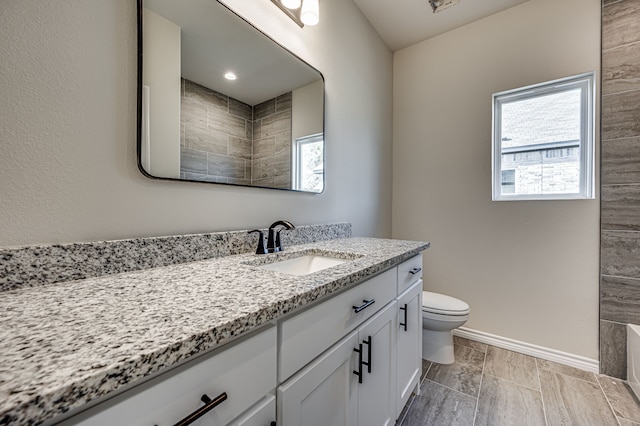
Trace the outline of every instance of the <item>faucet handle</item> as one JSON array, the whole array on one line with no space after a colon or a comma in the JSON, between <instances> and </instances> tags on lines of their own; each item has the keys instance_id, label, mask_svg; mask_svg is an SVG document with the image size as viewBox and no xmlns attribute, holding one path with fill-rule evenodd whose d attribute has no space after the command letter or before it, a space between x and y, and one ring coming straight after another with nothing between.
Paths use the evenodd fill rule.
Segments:
<instances>
[{"instance_id":1,"label":"faucet handle","mask_svg":"<svg viewBox=\"0 0 640 426\"><path fill-rule=\"evenodd\" d=\"M276 231L275 246L275 250L278 251L283 251L283 247L282 246L280 232L283 230L281 229L280 229Z\"/></svg>"},{"instance_id":2,"label":"faucet handle","mask_svg":"<svg viewBox=\"0 0 640 426\"><path fill-rule=\"evenodd\" d=\"M267 252L266 248L265 247L264 236L262 231L257 229L255 229L247 232L250 234L253 233L259 233L257 249L256 250L256 254L266 254Z\"/></svg>"}]
</instances>

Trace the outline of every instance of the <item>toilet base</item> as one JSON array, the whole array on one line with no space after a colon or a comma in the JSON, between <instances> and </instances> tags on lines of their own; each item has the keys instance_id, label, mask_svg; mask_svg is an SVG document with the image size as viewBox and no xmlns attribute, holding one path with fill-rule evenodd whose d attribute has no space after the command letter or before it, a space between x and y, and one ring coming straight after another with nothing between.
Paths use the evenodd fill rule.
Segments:
<instances>
[{"instance_id":1,"label":"toilet base","mask_svg":"<svg viewBox=\"0 0 640 426\"><path fill-rule=\"evenodd\" d=\"M422 358L439 364L452 364L455 360L454 353L453 336L451 330L441 331L435 331L422 329Z\"/></svg>"}]
</instances>

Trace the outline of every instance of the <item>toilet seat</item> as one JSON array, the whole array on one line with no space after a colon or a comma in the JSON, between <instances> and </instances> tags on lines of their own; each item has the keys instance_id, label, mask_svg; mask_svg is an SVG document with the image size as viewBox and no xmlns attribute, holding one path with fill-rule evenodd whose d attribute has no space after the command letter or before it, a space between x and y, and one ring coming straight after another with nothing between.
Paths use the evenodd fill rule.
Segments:
<instances>
[{"instance_id":1,"label":"toilet seat","mask_svg":"<svg viewBox=\"0 0 640 426\"><path fill-rule=\"evenodd\" d=\"M423 296L422 309L423 313L428 313L453 316L461 316L468 315L470 311L469 305L463 301L460 300L453 297L437 293L423 291Z\"/></svg>"}]
</instances>

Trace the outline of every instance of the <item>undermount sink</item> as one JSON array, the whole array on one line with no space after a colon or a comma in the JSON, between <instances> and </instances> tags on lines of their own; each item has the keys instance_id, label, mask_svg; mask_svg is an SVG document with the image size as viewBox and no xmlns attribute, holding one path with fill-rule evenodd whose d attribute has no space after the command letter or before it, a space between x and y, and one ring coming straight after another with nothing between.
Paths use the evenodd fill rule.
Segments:
<instances>
[{"instance_id":1,"label":"undermount sink","mask_svg":"<svg viewBox=\"0 0 640 426\"><path fill-rule=\"evenodd\" d=\"M320 255L312 254L290 259L267 264L257 267L260 269L270 270L297 276L307 275L313 273L338 265L348 262L348 259L344 259Z\"/></svg>"}]
</instances>

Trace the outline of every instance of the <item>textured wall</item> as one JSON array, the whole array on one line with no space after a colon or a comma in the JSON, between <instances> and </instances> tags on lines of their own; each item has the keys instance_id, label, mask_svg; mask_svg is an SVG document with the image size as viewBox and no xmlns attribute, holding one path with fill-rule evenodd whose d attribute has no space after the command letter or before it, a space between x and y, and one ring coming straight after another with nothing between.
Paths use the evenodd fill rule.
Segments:
<instances>
[{"instance_id":1,"label":"textured wall","mask_svg":"<svg viewBox=\"0 0 640 426\"><path fill-rule=\"evenodd\" d=\"M623 0L619 1L603 0L602 16L602 113L601 244L600 360L602 373L621 378L626 378L626 323L640 324L640 0Z\"/></svg>"},{"instance_id":2,"label":"textured wall","mask_svg":"<svg viewBox=\"0 0 640 426\"><path fill-rule=\"evenodd\" d=\"M598 355L599 201L593 200L491 202L491 153L492 94L503 91L600 69L600 0L531 0L507 10L399 51L394 56L393 236L399 238L415 237L430 241L433 245L425 254L424 288L458 297L471 305L469 328L583 357L595 366Z\"/></svg>"},{"instance_id":3,"label":"textured wall","mask_svg":"<svg viewBox=\"0 0 640 426\"><path fill-rule=\"evenodd\" d=\"M0 247L39 243L57 243L218 231L268 226L276 219L287 218L297 225L333 222L352 222L354 236L389 236L391 232L391 186L392 54L351 0L322 0L320 25L300 29L271 2L263 0L224 0L228 5L324 74L326 85L326 190L319 195L198 183L170 182L147 179L136 166L136 129L137 47L136 2L132 0L87 1L83 0L1 0L0 5L0 129Z\"/></svg>"}]
</instances>

